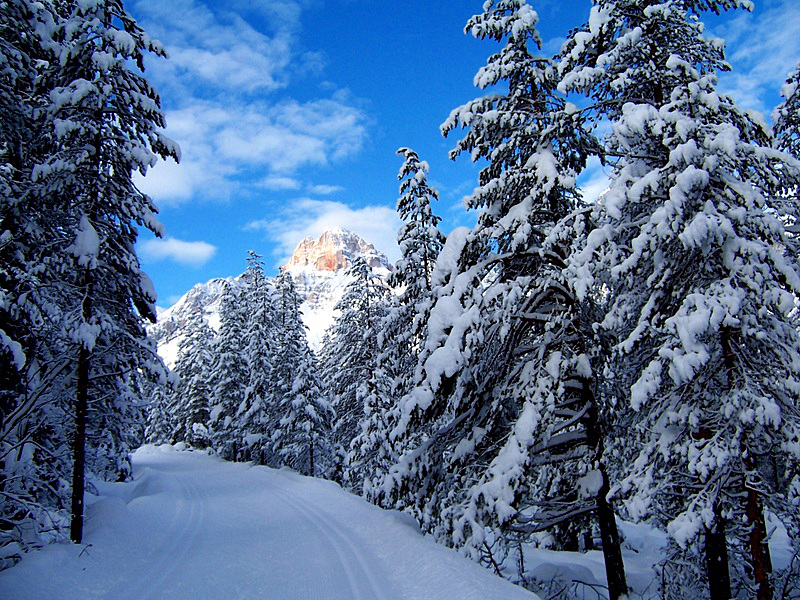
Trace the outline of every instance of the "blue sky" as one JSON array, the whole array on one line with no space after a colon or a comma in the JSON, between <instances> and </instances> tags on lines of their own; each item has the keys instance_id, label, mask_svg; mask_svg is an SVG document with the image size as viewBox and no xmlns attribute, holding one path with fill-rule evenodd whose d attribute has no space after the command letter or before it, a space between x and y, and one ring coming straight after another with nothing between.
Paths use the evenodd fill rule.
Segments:
<instances>
[{"instance_id":1,"label":"blue sky","mask_svg":"<svg viewBox=\"0 0 800 600\"><path fill-rule=\"evenodd\" d=\"M169 306L195 283L243 272L247 249L261 253L272 275L305 235L318 236L326 227L341 226L355 231L395 259L397 172L402 162L394 153L401 146L413 147L431 166L430 180L441 193L438 209L445 233L476 218L463 210L462 199L476 184L477 167L465 157L450 162L448 154L456 139L443 139L438 128L453 108L481 94L472 84L474 74L496 48L493 42L476 40L462 33L468 17L481 10L481 0L377 2L373 0L169 0L131 0L126 6L148 33L163 43L171 59L149 61L147 75L160 92L168 123L167 134L182 145L182 164L160 163L138 185L155 199L168 236L157 241L144 231L137 247L143 266L156 284L160 306ZM712 34L725 38L734 72L721 76L721 87L744 105L769 117L784 77L800 58L800 4L795 0L761 0L752 14L742 12L705 19ZM530 2L540 15L539 27L547 55L556 52L569 30L581 24L588 15L590 0ZM581 178L587 197L597 196L607 177L595 164Z\"/></svg>"}]
</instances>

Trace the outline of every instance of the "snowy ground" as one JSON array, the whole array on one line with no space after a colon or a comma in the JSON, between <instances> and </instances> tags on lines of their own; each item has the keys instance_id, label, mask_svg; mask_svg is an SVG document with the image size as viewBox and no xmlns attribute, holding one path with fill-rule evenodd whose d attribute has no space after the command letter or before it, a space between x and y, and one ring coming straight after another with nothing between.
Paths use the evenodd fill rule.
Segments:
<instances>
[{"instance_id":1,"label":"snowy ground","mask_svg":"<svg viewBox=\"0 0 800 600\"><path fill-rule=\"evenodd\" d=\"M106 598L137 600L148 598L193 599L343 599L388 600L396 599L475 600L531 598L535 596L497 577L457 553L422 537L404 515L380 510L329 482L303 477L290 471L223 462L200 452L182 452L166 446L144 447L134 455L135 479L132 483L102 485L101 496L88 507L85 545L57 544L25 557L20 564L0 574L0 597L6 599L74 599Z\"/></svg>"}]
</instances>

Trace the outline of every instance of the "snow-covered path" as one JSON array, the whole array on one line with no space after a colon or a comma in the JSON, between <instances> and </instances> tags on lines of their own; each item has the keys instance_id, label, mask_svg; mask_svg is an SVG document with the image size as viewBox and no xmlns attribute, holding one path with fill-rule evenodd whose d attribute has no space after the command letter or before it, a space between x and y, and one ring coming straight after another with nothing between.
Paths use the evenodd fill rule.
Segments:
<instances>
[{"instance_id":1,"label":"snow-covered path","mask_svg":"<svg viewBox=\"0 0 800 600\"><path fill-rule=\"evenodd\" d=\"M0 574L0 598L63 599L75 598L154 599L246 598L275 599L359 599L366 600L535 598L531 594L496 577L465 558L422 537L404 515L380 510L328 482L303 477L290 471L227 463L198 452L179 452L168 446L141 448L134 457L135 482L123 484L105 484L88 512L85 548L60 543L28 556L17 566Z\"/></svg>"}]
</instances>

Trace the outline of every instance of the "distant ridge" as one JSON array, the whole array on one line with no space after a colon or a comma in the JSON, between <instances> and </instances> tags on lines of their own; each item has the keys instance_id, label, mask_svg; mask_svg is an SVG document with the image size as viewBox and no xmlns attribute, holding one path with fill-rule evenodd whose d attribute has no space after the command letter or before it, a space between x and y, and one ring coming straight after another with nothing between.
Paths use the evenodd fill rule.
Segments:
<instances>
[{"instance_id":1,"label":"distant ridge","mask_svg":"<svg viewBox=\"0 0 800 600\"><path fill-rule=\"evenodd\" d=\"M339 228L333 228L323 232L318 238L308 237L300 241L288 262L282 269L291 274L303 303L301 307L310 345L315 350L319 348L326 329L332 324L335 317L334 307L341 297L349 281L345 271L355 257L362 256L379 277L387 278L393 268L385 255L355 233ZM200 313L213 329L219 329L219 309L225 281L237 286L240 277L214 278L206 283L197 283L172 306L158 315L158 322L148 328L148 333L158 343L159 353L169 366L174 366L180 341L186 334L186 327L195 314Z\"/></svg>"}]
</instances>

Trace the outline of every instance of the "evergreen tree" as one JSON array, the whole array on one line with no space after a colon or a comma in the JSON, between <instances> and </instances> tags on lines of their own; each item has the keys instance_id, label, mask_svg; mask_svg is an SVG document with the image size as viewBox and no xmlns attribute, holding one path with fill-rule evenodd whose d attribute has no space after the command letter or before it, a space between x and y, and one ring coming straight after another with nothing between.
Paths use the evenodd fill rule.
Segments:
<instances>
[{"instance_id":1,"label":"evergreen tree","mask_svg":"<svg viewBox=\"0 0 800 600\"><path fill-rule=\"evenodd\" d=\"M576 207L575 178L594 142L582 130L580 112L557 95L555 64L531 53L541 46L535 11L522 0L486 2L483 13L472 18L466 27L474 36L506 43L474 79L481 88L505 83L509 92L485 96L456 109L442 128L446 135L460 124L469 130L450 155L466 154L489 161L468 206L481 211L476 228L451 234L439 258L439 284L414 389L401 402L400 419L391 436L413 440L384 487L386 492L412 507L424 525L438 537L495 563L489 543L503 541L504 532L511 536L528 535L596 509L600 521L611 597L627 592L614 516L605 499L609 484L604 470L602 436L592 386L592 368L575 321L579 312L567 283L558 280L560 253L546 240L555 225ZM547 493L553 490L553 480L564 480L566 467L542 468L554 464L568 464L571 490L586 481L586 497L562 497L548 505Z\"/></svg>"},{"instance_id":2,"label":"evergreen tree","mask_svg":"<svg viewBox=\"0 0 800 600\"><path fill-rule=\"evenodd\" d=\"M364 402L366 397L376 392L371 387L370 373L376 367L377 351L375 336L380 320L384 315L383 299L386 292L384 284L373 274L371 269L362 257L356 257L348 268L347 274L351 281L335 308L339 314L331 328L326 334L321 355L322 378L331 397L337 420L332 435L335 452L339 454L337 470L343 469L347 453L359 430L359 423L364 414ZM353 481L353 485L360 491L362 481ZM341 477L334 473L335 478Z\"/></svg>"},{"instance_id":3,"label":"evergreen tree","mask_svg":"<svg viewBox=\"0 0 800 600\"><path fill-rule=\"evenodd\" d=\"M413 373L423 340L432 298L431 276L445 239L437 227L441 219L433 213L431 203L438 199L438 192L427 183L428 164L420 160L415 152L407 148L397 150L405 158L397 178L401 181L397 212L404 223L397 234L401 255L390 277L389 284L399 292L396 307L390 311L382 325L379 340L381 351L380 363L386 365L394 379L394 397L398 398L407 392L413 379Z\"/></svg>"},{"instance_id":4,"label":"evergreen tree","mask_svg":"<svg viewBox=\"0 0 800 600\"><path fill-rule=\"evenodd\" d=\"M785 100L776 108L773 114L773 119L775 123L776 143L777 147L791 153L796 157L800 157L800 64L789 75L786 82L781 91L781 95Z\"/></svg>"},{"instance_id":5,"label":"evergreen tree","mask_svg":"<svg viewBox=\"0 0 800 600\"><path fill-rule=\"evenodd\" d=\"M170 412L171 396L174 392L173 386L177 386L178 378L173 375L170 385L146 382L142 386L141 396L147 399L147 410L144 435L144 442L154 444L161 444L170 443L175 426L172 413Z\"/></svg>"},{"instance_id":6,"label":"evergreen tree","mask_svg":"<svg viewBox=\"0 0 800 600\"><path fill-rule=\"evenodd\" d=\"M278 462L273 455L270 437L277 424L276 390L273 370L276 351L276 324L274 310L275 297L273 289L263 272L263 264L259 255L251 251L248 260L249 265L245 274L246 288L244 303L249 316L244 336L247 341L245 348L248 378L242 401L236 411L235 420L243 448L249 454L249 458L261 464L271 464L276 467Z\"/></svg>"},{"instance_id":7,"label":"evergreen tree","mask_svg":"<svg viewBox=\"0 0 800 600\"><path fill-rule=\"evenodd\" d=\"M245 330L247 323L246 305L244 299L245 289L234 283L226 282L220 304L220 331L216 342L210 371L211 383L211 403L209 419L210 434L215 448L220 455L233 461L238 458L239 441L237 437L234 419L238 408L242 403L249 376L249 372L245 354Z\"/></svg>"},{"instance_id":8,"label":"evergreen tree","mask_svg":"<svg viewBox=\"0 0 800 600\"><path fill-rule=\"evenodd\" d=\"M50 286L43 285L43 272L52 237L50 213L32 178L33 167L43 160L52 140L47 130L45 108L53 82L44 75L42 66L52 61L56 44L49 34L54 30L57 17L50 5L23 0L5 2L0 13L0 477L3 493L0 497L0 547L14 542L24 548L40 543L53 534L53 524L60 522L56 511L68 501L62 487L51 484L68 471L68 461L59 451L63 437L55 435L56 427L64 416L60 406L50 411L55 382L70 375L71 357L67 352L54 352L52 340L58 338L61 309Z\"/></svg>"},{"instance_id":9,"label":"evergreen tree","mask_svg":"<svg viewBox=\"0 0 800 600\"><path fill-rule=\"evenodd\" d=\"M292 275L282 271L275 280L277 295L276 318L279 329L278 346L275 369L279 395L276 400L280 417L277 428L272 435L274 450L281 458L284 463L311 476L325 471L319 467L330 461L329 435L334 416L332 408L317 373L316 360L308 345L300 310L301 301L295 290Z\"/></svg>"},{"instance_id":10,"label":"evergreen tree","mask_svg":"<svg viewBox=\"0 0 800 600\"><path fill-rule=\"evenodd\" d=\"M172 443L182 442L195 448L206 448L209 444L208 426L210 418L210 404L213 392L210 383L213 360L212 353L216 344L214 332L200 313L195 313L187 325L187 335L180 341L175 371L180 379L170 407L171 419L173 423Z\"/></svg>"},{"instance_id":11,"label":"evergreen tree","mask_svg":"<svg viewBox=\"0 0 800 600\"><path fill-rule=\"evenodd\" d=\"M444 237L438 229L440 218L433 213L431 202L438 199L438 192L427 183L428 166L412 149L402 148L396 152L405 158L397 178L401 181L397 212L404 223L397 234L401 255L388 280L396 293L386 301L386 315L382 320L377 334L378 354L377 364L371 375L372 380L367 389L375 390L372 394L366 393L364 399L365 413L361 423L359 435L353 444L354 450L368 466L363 469L365 495L374 501L380 498L381 481L398 458L398 450L389 435L397 416L397 401L411 389L432 301L431 277L438 256L444 243Z\"/></svg>"},{"instance_id":12,"label":"evergreen tree","mask_svg":"<svg viewBox=\"0 0 800 600\"><path fill-rule=\"evenodd\" d=\"M157 94L142 75L145 54L165 55L162 48L142 31L117 0L90 2L67 2L58 5L60 20L52 36L60 43L52 76L56 84L49 96L47 118L54 143L45 160L33 170L33 180L50 207L48 218L55 236L50 248L54 255L72 258L53 262L54 281L63 285L67 339L76 348L72 438L73 463L71 537L77 543L82 537L87 431L117 423L112 429L123 431L130 425L119 401L128 394L132 373L140 368L159 377L163 367L144 331L141 318L155 319L155 295L149 280L140 269L134 246L139 226L161 235L152 200L133 186L132 171L144 173L161 157L178 157L178 147L159 132L165 126ZM114 443L118 455L105 458L118 463L126 449ZM97 446L89 450L97 455Z\"/></svg>"},{"instance_id":13,"label":"evergreen tree","mask_svg":"<svg viewBox=\"0 0 800 600\"><path fill-rule=\"evenodd\" d=\"M633 411L626 442L636 441L635 458L627 467L621 489L628 494L627 509L632 516L664 519L672 539L685 548L703 534L711 598L731 598L726 544L748 549L750 573L758 598L770 598L770 565L763 514L764 506L791 519L782 485L765 473L765 464L785 465L797 453L799 337L791 313L800 283L795 257L781 250L788 241L781 218L797 214L796 200L783 194L798 165L770 148L770 133L716 89L716 71L727 69L720 42L703 37L697 9L721 10L747 2L669 1L658 5L642 0L596 2L588 25L565 45L563 90L585 92L595 100L596 119L613 121L603 154L613 165L612 184L595 211L596 229L590 233L574 267L584 289L606 289L609 306L600 326L615 337L614 357L610 368Z\"/></svg>"}]
</instances>

